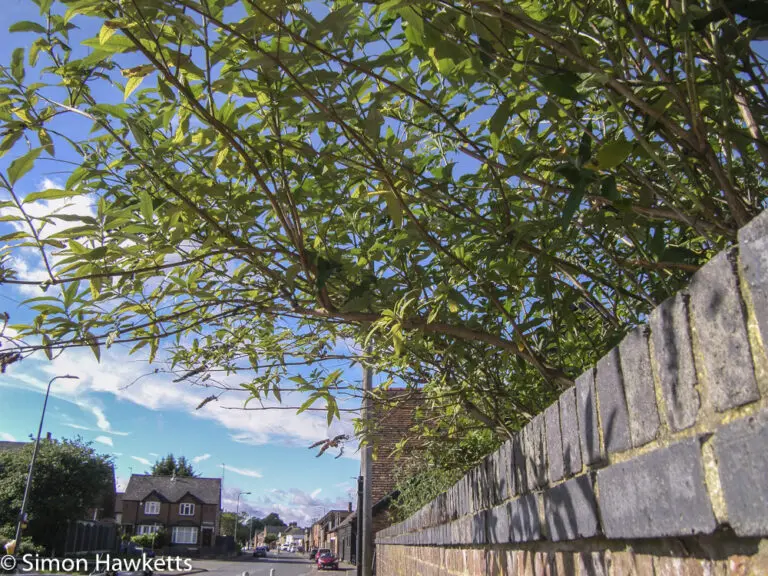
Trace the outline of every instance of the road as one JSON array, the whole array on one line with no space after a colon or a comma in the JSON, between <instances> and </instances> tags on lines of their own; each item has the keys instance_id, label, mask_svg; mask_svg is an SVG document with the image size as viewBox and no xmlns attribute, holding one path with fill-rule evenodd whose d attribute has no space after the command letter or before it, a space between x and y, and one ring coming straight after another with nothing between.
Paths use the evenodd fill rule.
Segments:
<instances>
[{"instance_id":1,"label":"road","mask_svg":"<svg viewBox=\"0 0 768 576\"><path fill-rule=\"evenodd\" d=\"M346 570L341 568L337 571L318 571L313 562L309 561L307 554L293 554L281 552L279 556L272 551L267 558L255 558L246 555L228 560L207 560L193 561L193 568L206 570L206 573L199 574L199 576L242 576L245 571L251 576L270 576L270 570L274 569L274 576L319 576L326 573L342 576L355 576L355 569ZM183 576L183 574L176 573L175 576Z\"/></svg>"}]
</instances>

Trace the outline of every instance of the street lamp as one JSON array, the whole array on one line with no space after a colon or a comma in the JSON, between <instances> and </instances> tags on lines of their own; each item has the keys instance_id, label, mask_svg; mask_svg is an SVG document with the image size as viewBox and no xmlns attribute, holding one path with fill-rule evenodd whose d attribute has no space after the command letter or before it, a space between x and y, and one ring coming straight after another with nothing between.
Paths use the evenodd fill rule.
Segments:
<instances>
[{"instance_id":1,"label":"street lamp","mask_svg":"<svg viewBox=\"0 0 768 576\"><path fill-rule=\"evenodd\" d=\"M239 500L241 495L248 495L252 493L250 492L239 492L237 498L236 514L235 519L234 535L235 543L237 543L237 527L239 523Z\"/></svg>"},{"instance_id":2,"label":"street lamp","mask_svg":"<svg viewBox=\"0 0 768 576\"><path fill-rule=\"evenodd\" d=\"M36 458L39 448L41 434L50 391L52 383L58 379L79 379L79 377L71 375L55 376L49 381L46 392L35 445L32 456L28 472L21 508L18 519L15 538L16 546L14 553L18 553L21 547L22 526L26 516L25 512L30 490Z\"/></svg>"}]
</instances>

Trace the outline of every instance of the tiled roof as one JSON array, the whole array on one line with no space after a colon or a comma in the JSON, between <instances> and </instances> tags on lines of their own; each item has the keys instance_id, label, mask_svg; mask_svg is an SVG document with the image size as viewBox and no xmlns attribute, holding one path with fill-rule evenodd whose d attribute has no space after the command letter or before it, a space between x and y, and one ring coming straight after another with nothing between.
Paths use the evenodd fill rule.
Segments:
<instances>
[{"instance_id":1,"label":"tiled roof","mask_svg":"<svg viewBox=\"0 0 768 576\"><path fill-rule=\"evenodd\" d=\"M122 499L126 501L141 501L154 491L170 502L178 502L185 494L190 493L204 503L220 505L221 499L221 478L178 477L141 475L132 475Z\"/></svg>"}]
</instances>

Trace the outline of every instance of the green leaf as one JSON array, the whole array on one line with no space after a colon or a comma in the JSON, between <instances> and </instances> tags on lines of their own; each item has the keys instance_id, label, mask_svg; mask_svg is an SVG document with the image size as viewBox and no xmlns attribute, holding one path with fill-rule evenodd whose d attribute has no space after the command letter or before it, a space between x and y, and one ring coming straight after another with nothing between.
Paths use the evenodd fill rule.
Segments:
<instances>
[{"instance_id":1,"label":"green leaf","mask_svg":"<svg viewBox=\"0 0 768 576\"><path fill-rule=\"evenodd\" d=\"M95 336L91 333L87 331L85 338L86 341L89 345L94 355L98 362L100 362L100 346Z\"/></svg>"},{"instance_id":2,"label":"green leaf","mask_svg":"<svg viewBox=\"0 0 768 576\"><path fill-rule=\"evenodd\" d=\"M305 411L312 406L316 400L320 397L320 394L313 394L297 409L296 414L299 414Z\"/></svg>"},{"instance_id":3,"label":"green leaf","mask_svg":"<svg viewBox=\"0 0 768 576\"><path fill-rule=\"evenodd\" d=\"M394 224L395 228L401 228L403 223L403 209L396 195L392 192L388 192L384 194L387 207L387 211Z\"/></svg>"},{"instance_id":4,"label":"green leaf","mask_svg":"<svg viewBox=\"0 0 768 576\"><path fill-rule=\"evenodd\" d=\"M132 41L125 36L120 34L115 34L109 38L102 44L98 38L91 38L84 40L81 44L92 48L98 51L110 54L121 53L134 50L136 49Z\"/></svg>"},{"instance_id":5,"label":"green leaf","mask_svg":"<svg viewBox=\"0 0 768 576\"><path fill-rule=\"evenodd\" d=\"M144 78L143 76L134 76L129 78L126 84L124 95L124 100L126 101L134 90L141 84Z\"/></svg>"},{"instance_id":6,"label":"green leaf","mask_svg":"<svg viewBox=\"0 0 768 576\"><path fill-rule=\"evenodd\" d=\"M603 144L597 154L597 160L599 168L603 170L609 170L618 166L629 156L633 148L634 144L623 139Z\"/></svg>"},{"instance_id":7,"label":"green leaf","mask_svg":"<svg viewBox=\"0 0 768 576\"><path fill-rule=\"evenodd\" d=\"M15 80L19 82L23 80L25 75L24 64L24 49L20 47L13 50L11 61L11 73Z\"/></svg>"},{"instance_id":8,"label":"green leaf","mask_svg":"<svg viewBox=\"0 0 768 576\"><path fill-rule=\"evenodd\" d=\"M46 29L41 25L37 23L29 21L20 21L13 24L9 27L9 32L29 32L46 33Z\"/></svg>"},{"instance_id":9,"label":"green leaf","mask_svg":"<svg viewBox=\"0 0 768 576\"><path fill-rule=\"evenodd\" d=\"M117 30L117 28L106 23L105 23L100 30L99 35L99 44L102 46L108 42L110 38L114 35Z\"/></svg>"},{"instance_id":10,"label":"green leaf","mask_svg":"<svg viewBox=\"0 0 768 576\"><path fill-rule=\"evenodd\" d=\"M569 72L560 72L547 76L541 77L539 80L543 88L548 92L567 100L580 100L581 96L574 86L579 81L578 77Z\"/></svg>"},{"instance_id":11,"label":"green leaf","mask_svg":"<svg viewBox=\"0 0 768 576\"><path fill-rule=\"evenodd\" d=\"M499 137L502 135L505 126L509 118L511 111L511 103L509 99L505 99L499 106L496 111L489 120L489 126L491 133Z\"/></svg>"},{"instance_id":12,"label":"green leaf","mask_svg":"<svg viewBox=\"0 0 768 576\"><path fill-rule=\"evenodd\" d=\"M51 341L47 334L43 334L42 339L45 354L49 361L53 359L53 354L51 346Z\"/></svg>"},{"instance_id":13,"label":"green leaf","mask_svg":"<svg viewBox=\"0 0 768 576\"><path fill-rule=\"evenodd\" d=\"M26 154L18 158L11 163L8 169L8 178L11 184L15 184L18 180L30 171L33 167L35 161L42 151L42 148L34 148Z\"/></svg>"},{"instance_id":14,"label":"green leaf","mask_svg":"<svg viewBox=\"0 0 768 576\"><path fill-rule=\"evenodd\" d=\"M570 193L566 201L562 214L562 221L566 229L581 203L584 196L585 187L583 181L580 181Z\"/></svg>"},{"instance_id":15,"label":"green leaf","mask_svg":"<svg viewBox=\"0 0 768 576\"><path fill-rule=\"evenodd\" d=\"M84 193L84 191L77 191L54 189L49 189L39 192L30 193L23 199L23 203L30 203L39 200L51 200L76 196Z\"/></svg>"},{"instance_id":16,"label":"green leaf","mask_svg":"<svg viewBox=\"0 0 768 576\"><path fill-rule=\"evenodd\" d=\"M149 224L153 224L153 217L154 211L152 199L148 192L146 190L142 190L139 197L140 203L140 209L143 219Z\"/></svg>"}]
</instances>

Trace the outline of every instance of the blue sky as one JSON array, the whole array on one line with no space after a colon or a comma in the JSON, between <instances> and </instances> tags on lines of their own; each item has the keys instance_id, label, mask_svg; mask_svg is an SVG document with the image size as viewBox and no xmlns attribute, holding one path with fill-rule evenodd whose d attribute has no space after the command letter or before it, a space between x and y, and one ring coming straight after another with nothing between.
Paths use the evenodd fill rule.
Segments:
<instances>
[{"instance_id":1,"label":"blue sky","mask_svg":"<svg viewBox=\"0 0 768 576\"><path fill-rule=\"evenodd\" d=\"M345 508L353 496L360 461L353 446L338 460L331 453L319 458L307 446L332 435L352 432L349 416L328 428L323 413L308 412L298 415L289 410L244 411L224 409L242 407L246 396L231 393L199 410L195 409L211 390L171 381L173 377L154 373L156 367L162 368L162 355L151 367L142 355L128 356L128 347L115 346L103 352L99 363L89 350L72 349L50 362L42 354L10 367L0 378L0 440L25 440L37 431L46 383L53 375L76 374L80 380L58 380L54 385L43 430L58 438L83 437L100 451L114 456L119 487L123 488L131 473L144 473L157 458L170 452L192 459L198 472L205 476L224 477L224 509L234 511L237 492L252 492L240 499L240 509L257 516L277 511L283 519L306 524L329 508ZM25 33L7 34L4 29L13 22L24 20L41 21L37 10L30 0L5 0L0 62L8 64L14 47L28 47L37 35ZM46 160L44 154L31 172L16 184L21 196L48 188L61 188L67 177L62 165ZM20 303L26 298L43 295L37 286L20 287L4 285L0 287L0 311L9 312L12 324L29 321L33 314ZM74 199L34 203L31 208L45 214L69 204L68 211L82 214L94 211L89 199ZM25 279L39 279L42 272L38 256L30 252L16 254L15 267ZM21 141L0 162L0 171L27 150ZM74 139L87 136L81 128L61 124L57 127ZM75 19L88 37L99 31L90 22ZM225 378L227 384L237 384L246 379L248 375ZM73 154L57 144L57 159ZM286 406L300 404L300 398L283 397ZM359 379L359 368L347 369L349 379ZM8 232L8 224L0 223L0 233ZM36 75L27 67L27 82Z\"/></svg>"}]
</instances>

